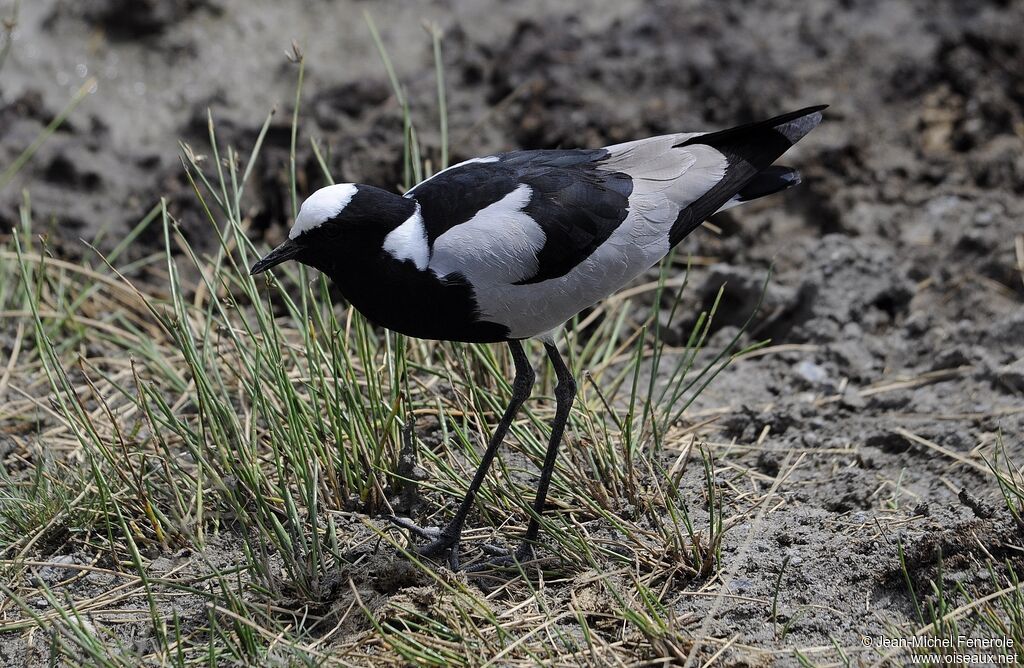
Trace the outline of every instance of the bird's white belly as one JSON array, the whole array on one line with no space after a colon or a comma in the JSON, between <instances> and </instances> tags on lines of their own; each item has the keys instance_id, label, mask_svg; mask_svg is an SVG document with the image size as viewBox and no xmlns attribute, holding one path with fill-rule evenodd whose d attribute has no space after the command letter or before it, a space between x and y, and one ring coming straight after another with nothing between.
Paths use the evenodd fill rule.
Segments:
<instances>
[{"instance_id":1,"label":"bird's white belly","mask_svg":"<svg viewBox=\"0 0 1024 668\"><path fill-rule=\"evenodd\" d=\"M474 291L481 319L501 324L509 328L510 338L526 338L540 335L560 326L577 313L611 294L664 257L670 249L669 236L670 222L658 224L652 222L636 211L631 211L616 231L587 258L563 276L532 284L516 285L500 281L475 281Z\"/></svg>"}]
</instances>

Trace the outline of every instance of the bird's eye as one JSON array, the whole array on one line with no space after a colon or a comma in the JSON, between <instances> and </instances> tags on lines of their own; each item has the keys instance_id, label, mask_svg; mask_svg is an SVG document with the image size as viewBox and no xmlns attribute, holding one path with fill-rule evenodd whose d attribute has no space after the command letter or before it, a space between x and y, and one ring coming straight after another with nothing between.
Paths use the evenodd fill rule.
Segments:
<instances>
[{"instance_id":1,"label":"bird's eye","mask_svg":"<svg viewBox=\"0 0 1024 668\"><path fill-rule=\"evenodd\" d=\"M330 221L321 226L321 228L323 237L327 239L334 239L340 236L342 230L342 226L332 221Z\"/></svg>"}]
</instances>

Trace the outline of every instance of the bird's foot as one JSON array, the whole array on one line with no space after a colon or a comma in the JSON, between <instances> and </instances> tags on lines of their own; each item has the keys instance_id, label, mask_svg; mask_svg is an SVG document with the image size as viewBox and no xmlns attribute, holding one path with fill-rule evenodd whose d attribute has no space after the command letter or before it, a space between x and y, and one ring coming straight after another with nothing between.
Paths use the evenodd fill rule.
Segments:
<instances>
[{"instance_id":1,"label":"bird's foot","mask_svg":"<svg viewBox=\"0 0 1024 668\"><path fill-rule=\"evenodd\" d=\"M472 573L496 570L506 570L515 568L535 558L535 551L532 543L524 540L514 552L504 548L487 543L483 547L484 552L490 555L490 558L467 567L466 572Z\"/></svg>"},{"instance_id":2,"label":"bird's foot","mask_svg":"<svg viewBox=\"0 0 1024 668\"><path fill-rule=\"evenodd\" d=\"M389 516L389 520L394 524L428 541L421 545L414 546L412 551L417 555L431 558L447 554L449 567L454 571L459 570L459 546L461 535L461 527L450 524L442 528L430 527L421 527L408 518Z\"/></svg>"}]
</instances>

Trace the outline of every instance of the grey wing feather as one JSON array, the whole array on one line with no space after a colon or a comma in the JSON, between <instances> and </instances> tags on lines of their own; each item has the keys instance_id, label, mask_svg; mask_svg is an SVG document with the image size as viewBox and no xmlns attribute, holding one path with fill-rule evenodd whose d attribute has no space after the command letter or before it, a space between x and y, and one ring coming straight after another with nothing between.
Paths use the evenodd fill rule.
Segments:
<instances>
[{"instance_id":1,"label":"grey wing feather","mask_svg":"<svg viewBox=\"0 0 1024 668\"><path fill-rule=\"evenodd\" d=\"M673 223L684 209L706 193L724 177L727 165L725 156L711 147L700 145L677 146L682 142L695 137L701 133L682 133L655 137L607 147L610 156L602 163L602 168L626 173L633 179L633 193L630 197L631 209L654 224Z\"/></svg>"}]
</instances>

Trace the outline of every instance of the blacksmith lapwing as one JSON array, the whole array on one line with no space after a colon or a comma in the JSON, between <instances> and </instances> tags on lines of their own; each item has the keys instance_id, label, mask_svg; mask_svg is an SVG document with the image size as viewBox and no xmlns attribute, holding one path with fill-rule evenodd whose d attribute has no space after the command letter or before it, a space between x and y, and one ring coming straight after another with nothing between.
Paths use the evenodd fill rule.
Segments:
<instances>
[{"instance_id":1,"label":"blacksmith lapwing","mask_svg":"<svg viewBox=\"0 0 1024 668\"><path fill-rule=\"evenodd\" d=\"M514 151L469 160L443 170L401 195L363 184L337 184L317 190L303 204L286 240L251 268L255 275L288 260L296 260L328 274L351 304L372 322L413 337L477 343L507 342L515 368L512 397L485 450L478 469L454 518L441 530L422 530L407 520L395 520L431 540L416 550L427 557L448 553L451 564L457 568L461 529L484 477L517 412L531 391L535 376L520 341L532 337L542 340L557 377L555 418L534 501L532 517L516 558L525 557L535 542L557 451L576 391L575 381L556 347L556 334L565 322L656 264L677 244L714 212L791 187L801 181L797 170L771 164L821 122L821 105L718 132L664 135L596 149Z\"/></svg>"}]
</instances>

